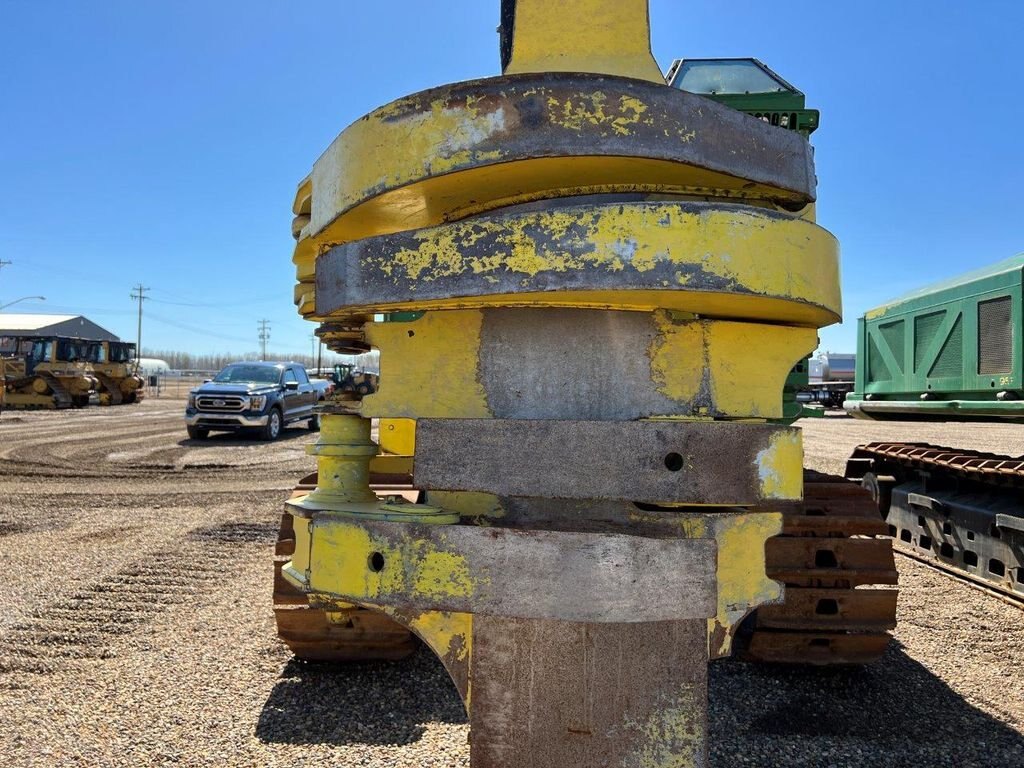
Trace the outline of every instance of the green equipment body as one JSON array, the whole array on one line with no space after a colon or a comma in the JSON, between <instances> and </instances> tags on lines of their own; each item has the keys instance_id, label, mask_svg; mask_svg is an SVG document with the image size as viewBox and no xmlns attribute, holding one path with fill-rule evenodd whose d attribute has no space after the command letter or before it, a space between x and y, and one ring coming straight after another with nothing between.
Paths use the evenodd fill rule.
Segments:
<instances>
[{"instance_id":1,"label":"green equipment body","mask_svg":"<svg viewBox=\"0 0 1024 768\"><path fill-rule=\"evenodd\" d=\"M866 313L858 322L856 383L844 406L851 415L868 419L992 421L1024 421L1024 391L1021 348L1022 328L1021 310L1024 254L915 292Z\"/></svg>"}]
</instances>

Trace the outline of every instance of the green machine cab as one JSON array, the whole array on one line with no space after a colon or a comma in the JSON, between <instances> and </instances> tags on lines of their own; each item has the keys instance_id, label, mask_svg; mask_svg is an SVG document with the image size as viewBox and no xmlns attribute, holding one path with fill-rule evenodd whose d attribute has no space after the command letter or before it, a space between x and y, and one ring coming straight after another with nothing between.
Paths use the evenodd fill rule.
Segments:
<instances>
[{"instance_id":1,"label":"green machine cab","mask_svg":"<svg viewBox=\"0 0 1024 768\"><path fill-rule=\"evenodd\" d=\"M673 62L666 75L668 85L710 98L734 109L747 113L772 125L797 131L807 137L819 126L819 110L805 109L805 95L756 58L715 58L711 59L678 59Z\"/></svg>"}]
</instances>

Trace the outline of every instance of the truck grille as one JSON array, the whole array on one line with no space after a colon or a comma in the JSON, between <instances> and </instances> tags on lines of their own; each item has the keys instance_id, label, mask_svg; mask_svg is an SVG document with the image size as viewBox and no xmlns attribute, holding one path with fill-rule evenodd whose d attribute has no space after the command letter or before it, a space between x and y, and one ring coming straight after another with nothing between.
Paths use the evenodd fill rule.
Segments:
<instances>
[{"instance_id":1,"label":"truck grille","mask_svg":"<svg viewBox=\"0 0 1024 768\"><path fill-rule=\"evenodd\" d=\"M197 398L197 406L198 410L203 412L226 413L236 413L245 410L248 400L249 399L238 396L201 396Z\"/></svg>"}]
</instances>

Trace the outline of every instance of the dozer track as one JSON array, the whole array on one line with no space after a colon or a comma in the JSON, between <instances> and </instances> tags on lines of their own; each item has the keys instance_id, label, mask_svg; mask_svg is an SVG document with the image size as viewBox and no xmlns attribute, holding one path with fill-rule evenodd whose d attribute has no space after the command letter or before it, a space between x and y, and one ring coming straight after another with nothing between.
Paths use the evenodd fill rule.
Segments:
<instances>
[{"instance_id":1,"label":"dozer track","mask_svg":"<svg viewBox=\"0 0 1024 768\"><path fill-rule=\"evenodd\" d=\"M847 462L846 477L860 482L872 494L897 550L995 592L1013 605L1024 605L1024 458L918 443L877 442L859 446Z\"/></svg>"},{"instance_id":2,"label":"dozer track","mask_svg":"<svg viewBox=\"0 0 1024 768\"><path fill-rule=\"evenodd\" d=\"M287 582L282 575L282 567L294 554L295 544L292 514L284 512L275 549L273 603L278 635L299 659L314 661L345 661L349 662L402 659L414 652L420 641L405 628L379 612L355 606L330 614L322 608L311 604L307 596ZM302 480L292 495L307 493L315 488L317 474L313 473Z\"/></svg>"},{"instance_id":3,"label":"dozer track","mask_svg":"<svg viewBox=\"0 0 1024 768\"><path fill-rule=\"evenodd\" d=\"M78 404L75 399L60 380L47 372L39 372L21 379L7 381L6 386L12 387L7 391L4 408L14 410L32 410L69 408ZM51 390L50 394L39 394L33 391L20 391L27 388L31 390L32 382L37 378L42 379Z\"/></svg>"},{"instance_id":4,"label":"dozer track","mask_svg":"<svg viewBox=\"0 0 1024 768\"><path fill-rule=\"evenodd\" d=\"M103 373L98 371L93 371L92 375L100 382L104 392L109 395L109 405L119 405L124 403L124 397L117 383Z\"/></svg>"},{"instance_id":5,"label":"dozer track","mask_svg":"<svg viewBox=\"0 0 1024 768\"><path fill-rule=\"evenodd\" d=\"M767 576L786 584L783 604L759 607L742 627L736 642L742 656L752 661L821 665L858 665L872 663L884 654L890 639L888 632L895 627L897 590L873 588L898 583L891 540L884 537L888 531L869 492L841 477L804 470L804 502L784 509L783 532L766 543Z\"/></svg>"},{"instance_id":6,"label":"dozer track","mask_svg":"<svg viewBox=\"0 0 1024 768\"><path fill-rule=\"evenodd\" d=\"M896 619L896 589L863 589L867 585L895 585L897 578L890 539L877 537L888 532L869 493L841 477L805 472L805 502L785 510L783 533L767 542L767 575L786 583L785 604L759 608L748 621L736 643L743 657L753 661L826 665L867 664L883 655ZM354 607L329 622L327 611L313 605L281 576L281 569L294 552L293 516L285 512L275 552L274 607L279 635L298 658L313 660L356 661L401 659L414 651L419 641L409 631L376 611ZM294 494L307 493L316 486L316 473L302 479ZM374 484L379 494L399 493L399 486Z\"/></svg>"}]
</instances>

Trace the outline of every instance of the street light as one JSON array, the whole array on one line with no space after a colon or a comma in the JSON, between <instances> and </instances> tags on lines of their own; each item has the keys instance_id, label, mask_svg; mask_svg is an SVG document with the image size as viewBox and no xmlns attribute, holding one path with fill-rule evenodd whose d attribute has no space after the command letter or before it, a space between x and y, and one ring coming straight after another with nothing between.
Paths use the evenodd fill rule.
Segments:
<instances>
[{"instance_id":1,"label":"street light","mask_svg":"<svg viewBox=\"0 0 1024 768\"><path fill-rule=\"evenodd\" d=\"M41 296L26 296L13 301L6 304L0 305L0 310L6 309L6 308L23 301L30 300L38 300L45 301L45 297Z\"/></svg>"}]
</instances>

